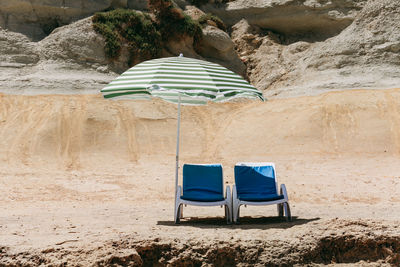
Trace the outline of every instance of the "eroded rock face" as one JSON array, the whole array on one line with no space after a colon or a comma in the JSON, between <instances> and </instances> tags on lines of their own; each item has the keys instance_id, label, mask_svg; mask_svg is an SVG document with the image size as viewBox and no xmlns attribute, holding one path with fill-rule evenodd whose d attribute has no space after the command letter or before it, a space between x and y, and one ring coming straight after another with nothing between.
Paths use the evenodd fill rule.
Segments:
<instances>
[{"instance_id":1,"label":"eroded rock face","mask_svg":"<svg viewBox=\"0 0 400 267\"><path fill-rule=\"evenodd\" d=\"M0 74L0 92L23 94L48 93L75 93L90 92L95 93L119 74L131 67L130 56L127 44L122 44L121 52L118 58L112 60L106 57L104 49L105 41L103 37L94 31L91 18L87 18L56 29L47 37L40 41L34 42L22 34L0 29ZM182 53L187 57L206 59L223 65L236 72L244 74L245 66L241 61L234 49L234 44L227 33L216 28L205 32L205 36L211 36L207 45L203 42L204 54L198 54L193 47L193 37L185 36L172 40L164 45L162 56L176 56Z\"/></svg>"},{"instance_id":2,"label":"eroded rock face","mask_svg":"<svg viewBox=\"0 0 400 267\"><path fill-rule=\"evenodd\" d=\"M29 94L49 92L58 93L95 92L102 88L115 74L109 71L108 62L105 56L104 49L104 41L102 37L94 32L92 28L90 19L85 19L72 24L58 28L54 33L41 41L37 42L30 41L25 35L5 30L0 28L0 92L19 94Z\"/></svg>"},{"instance_id":3,"label":"eroded rock face","mask_svg":"<svg viewBox=\"0 0 400 267\"><path fill-rule=\"evenodd\" d=\"M284 35L309 36L313 38L322 39L335 35L351 24L358 11L362 8L367 0L334 0L330 1L320 0L254 0L250 1L246 0L238 0L227 3L225 6L206 5L203 9L220 17L226 24L230 26L238 23L241 19L245 19L249 24L270 30Z\"/></svg>"},{"instance_id":4,"label":"eroded rock face","mask_svg":"<svg viewBox=\"0 0 400 267\"><path fill-rule=\"evenodd\" d=\"M203 35L201 42L197 45L195 55L189 55L192 57L202 58L219 64L245 77L246 77L246 67L239 57L235 49L235 45L228 33L218 28L214 22L215 25L207 25L202 29ZM205 13L197 7L193 6L186 6L184 13L189 16L194 20L199 20Z\"/></svg>"},{"instance_id":5,"label":"eroded rock face","mask_svg":"<svg viewBox=\"0 0 400 267\"><path fill-rule=\"evenodd\" d=\"M21 34L0 29L0 66L5 67L21 68L26 66L30 64L36 64L39 60L39 56L35 50L35 44L29 41L27 37Z\"/></svg>"},{"instance_id":6,"label":"eroded rock face","mask_svg":"<svg viewBox=\"0 0 400 267\"><path fill-rule=\"evenodd\" d=\"M60 26L65 25L77 20L91 15L97 12L112 8L127 8L128 6L132 8L139 8L143 6L144 1L122 0L38 0L2 0L0 3L0 27L24 34L35 41L42 39L49 34L54 29Z\"/></svg>"},{"instance_id":7,"label":"eroded rock face","mask_svg":"<svg viewBox=\"0 0 400 267\"><path fill-rule=\"evenodd\" d=\"M196 53L193 46L194 42L193 37L186 35L184 35L179 38L171 38L165 45L162 52L162 56L176 56L182 53L184 57L201 58L201 56Z\"/></svg>"},{"instance_id":8,"label":"eroded rock face","mask_svg":"<svg viewBox=\"0 0 400 267\"><path fill-rule=\"evenodd\" d=\"M252 26L245 19L234 26L232 36L242 57L248 64L248 73L251 80L259 89L264 90L267 97L278 96L282 97L317 94L329 90L356 88L382 88L397 87L400 83L400 56L399 49L400 33L398 29L400 25L400 5L399 1L386 0L382 1L369 1L364 8L355 18L354 22L337 36L330 38L323 42L298 41L288 42L284 36Z\"/></svg>"},{"instance_id":9,"label":"eroded rock face","mask_svg":"<svg viewBox=\"0 0 400 267\"><path fill-rule=\"evenodd\" d=\"M332 219L313 224L313 227L305 228L302 224L298 225L296 232L289 237L285 235L277 236L273 232L267 240L256 236L244 241L233 237L231 241L221 240L211 236L209 240L193 239L173 239L135 240L134 235L126 235L121 239L106 242L100 246L95 247L90 244L69 247L49 248L41 251L36 249L14 253L8 248L0 248L0 252L3 251L0 263L7 266L21 265L21 261L25 265L37 265L44 262L49 265L78 265L76 264L103 266L198 266L206 265L213 266L307 266L334 265L342 263L353 266L398 266L400 262L398 231L392 224L378 223L374 221L362 222L354 220L343 220ZM260 227L265 227L265 224L252 224ZM338 231L338 226L342 231Z\"/></svg>"},{"instance_id":10,"label":"eroded rock face","mask_svg":"<svg viewBox=\"0 0 400 267\"><path fill-rule=\"evenodd\" d=\"M46 60L50 59L55 60L73 60L78 63L87 64L91 64L95 63L104 64L108 63L104 50L104 38L93 30L93 27L91 18L87 18L66 26L60 27L53 31L53 33L38 43L41 57Z\"/></svg>"},{"instance_id":11,"label":"eroded rock face","mask_svg":"<svg viewBox=\"0 0 400 267\"><path fill-rule=\"evenodd\" d=\"M193 48L193 38L186 36L172 40L163 49L163 56L174 56L182 53L186 56L214 61L248 78L258 89L263 90L266 97L287 97L303 95L313 95L332 90L363 88L383 88L398 87L400 83L400 2L393 0L371 1L359 0L355 1L341 0L324 1L320 0L279 0L249 1L240 0L213 6L216 11L227 23L235 22L229 34L211 25L206 26L203 30L204 37L198 48ZM118 74L129 68L129 52L123 45L120 57L113 61L106 58L104 51L104 38L92 30L91 20L87 18L56 29L50 35L38 42L32 41L24 35L0 28L1 90L22 89L16 91L54 90L98 90ZM19 32L24 26L29 33L36 34L33 26L42 25L43 18L63 18L67 21L84 14L77 3L89 8L84 11L91 12L112 6L145 8L145 1L95 1L43 1L6 0L0 2L0 25L9 25L15 17ZM198 19L204 12L198 8L186 6L186 13ZM298 21L300 13L312 17ZM212 5L206 5L203 10L208 12ZM321 18L334 24L321 23ZM63 6L65 10L61 13L59 5ZM240 19L239 14L248 19ZM57 79L56 84L50 79Z\"/></svg>"},{"instance_id":12,"label":"eroded rock face","mask_svg":"<svg viewBox=\"0 0 400 267\"><path fill-rule=\"evenodd\" d=\"M243 76L246 76L246 67L244 63L239 58L237 53L234 48L234 43L230 37L227 33L221 30L216 27L208 25L203 30L203 39L200 48L200 54L205 58L211 61L213 61L222 65Z\"/></svg>"}]
</instances>

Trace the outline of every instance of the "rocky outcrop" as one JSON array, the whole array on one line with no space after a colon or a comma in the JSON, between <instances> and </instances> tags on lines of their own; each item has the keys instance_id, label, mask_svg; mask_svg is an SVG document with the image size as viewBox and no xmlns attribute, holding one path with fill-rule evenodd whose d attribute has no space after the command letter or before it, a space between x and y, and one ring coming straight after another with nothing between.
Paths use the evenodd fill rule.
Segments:
<instances>
[{"instance_id":1,"label":"rocky outcrop","mask_svg":"<svg viewBox=\"0 0 400 267\"><path fill-rule=\"evenodd\" d=\"M364 8L355 18L352 24L335 37L330 38L323 42L315 42L298 40L290 42L283 36L252 25L244 20L233 26L232 36L243 59L248 65L248 72L250 79L256 87L264 91L267 97L278 96L282 97L317 94L329 90L356 88L383 88L398 87L400 83L400 55L399 50L400 34L397 30L400 26L400 3L396 1L386 0L382 1L369 1Z\"/></svg>"},{"instance_id":2,"label":"rocky outcrop","mask_svg":"<svg viewBox=\"0 0 400 267\"><path fill-rule=\"evenodd\" d=\"M203 40L194 48L193 37L185 36L171 40L163 48L162 56L172 56L181 53L189 57L201 58L218 63L248 78L257 88L264 91L266 97L284 97L319 94L324 91L359 88L388 88L399 87L400 81L399 67L400 63L400 2L393 0L371 1L361 0L354 1L342 0L325 1L321 0L266 0L250 1L238 0L224 4L202 6L204 11L213 11L223 18L225 23L236 23L229 29L229 34L209 23L203 26ZM114 77L129 67L129 51L123 45L119 58L111 61L104 55L104 38L93 31L91 21L87 18L65 26L59 27L41 41L35 42L21 34L0 27L0 56L1 62L0 89L5 92L15 88L19 92L34 92L40 89L55 91L97 91ZM0 1L0 24L10 26L11 17L17 19L18 31L23 31L23 26L34 35L31 25L38 25L47 18L62 18L61 22L66 23L88 13L112 7L126 7L145 8L145 1L106 1L58 1L54 1L50 4L43 0L29 1ZM183 1L178 1L180 6L185 6L185 13L196 19L205 14L202 10L188 5ZM78 3L91 8L83 10L78 7ZM62 6L66 9L63 13L59 10ZM34 7L38 9L32 16Z\"/></svg>"},{"instance_id":3,"label":"rocky outcrop","mask_svg":"<svg viewBox=\"0 0 400 267\"><path fill-rule=\"evenodd\" d=\"M147 6L147 0L66 0L56 0L52 1L44 0L37 0L33 1L27 0L2 0L0 3L0 27L24 34L35 41L42 39L52 32L52 30L60 26L65 25L85 17L90 16L96 12L102 11L115 8L122 8L145 9Z\"/></svg>"},{"instance_id":4,"label":"rocky outcrop","mask_svg":"<svg viewBox=\"0 0 400 267\"><path fill-rule=\"evenodd\" d=\"M251 1L245 0L239 0L230 2L225 5L207 5L203 7L203 10L217 15L229 26L236 24L242 19L245 19L249 24L273 31L281 34L310 37L320 39L325 39L338 33L351 24L358 11L362 8L367 0L334 0L330 1L320 0L255 0Z\"/></svg>"},{"instance_id":5,"label":"rocky outcrop","mask_svg":"<svg viewBox=\"0 0 400 267\"><path fill-rule=\"evenodd\" d=\"M31 94L49 92L59 93L96 92L112 79L116 75L109 72L107 62L104 53L104 42L100 36L93 32L90 19L85 19L64 27L58 28L53 34L39 42L31 42L27 37L22 34L0 29L0 92L20 94Z\"/></svg>"},{"instance_id":6,"label":"rocky outcrop","mask_svg":"<svg viewBox=\"0 0 400 267\"><path fill-rule=\"evenodd\" d=\"M214 62L226 67L239 74L246 77L246 65L242 62L237 53L235 49L235 45L228 33L218 28L216 24L211 21L208 21L209 25L205 25L203 29L202 28L203 35L202 39L196 48L196 52L203 58L209 61ZM198 20L206 14L199 9L193 6L186 6L184 12L188 15L194 20ZM197 57L199 56L193 55L188 54L193 57Z\"/></svg>"},{"instance_id":7,"label":"rocky outcrop","mask_svg":"<svg viewBox=\"0 0 400 267\"><path fill-rule=\"evenodd\" d=\"M0 92L32 94L47 92L58 93L77 93L88 92L95 93L115 77L130 67L130 55L126 44L122 44L121 52L117 58L112 60L107 58L104 50L105 42L104 38L93 30L92 18L86 18L54 30L50 35L38 42L32 42L22 34L0 29L0 74ZM234 49L234 45L228 34L214 27L210 30L206 28L203 40L200 44L202 53L198 54L193 47L193 37L187 36L170 40L163 48L162 56L175 56L182 52L184 56L210 60L223 65L238 73L245 74L245 67Z\"/></svg>"},{"instance_id":8,"label":"rocky outcrop","mask_svg":"<svg viewBox=\"0 0 400 267\"><path fill-rule=\"evenodd\" d=\"M214 26L207 25L203 30L203 39L201 44L199 48L199 53L206 59L220 64L229 68L235 72L243 76L246 76L246 67L244 63L240 60L234 47L234 43L230 37L227 33Z\"/></svg>"},{"instance_id":9,"label":"rocky outcrop","mask_svg":"<svg viewBox=\"0 0 400 267\"><path fill-rule=\"evenodd\" d=\"M193 47L194 41L193 37L187 35L183 35L179 38L172 38L167 42L164 45L163 52L162 50L162 55L163 57L172 56L176 56L182 53L184 57L201 58L201 56L197 54Z\"/></svg>"},{"instance_id":10,"label":"rocky outcrop","mask_svg":"<svg viewBox=\"0 0 400 267\"><path fill-rule=\"evenodd\" d=\"M0 29L0 67L6 67L21 68L31 64L35 64L39 61L39 57L35 50L35 45L25 36L21 34Z\"/></svg>"},{"instance_id":11,"label":"rocky outcrop","mask_svg":"<svg viewBox=\"0 0 400 267\"><path fill-rule=\"evenodd\" d=\"M121 73L130 67L129 62L130 57L127 48L123 46L121 53L117 59L113 60L109 60L104 53L104 38L93 30L91 18L87 18L76 22L66 26L60 27L53 31L52 34L39 42L38 49L42 59L47 60L60 60L69 61L90 67L94 67L100 71L104 71L108 69L117 73ZM203 38L198 46L197 53L195 50L193 37L185 35L178 39L173 38L164 45L162 56L175 56L181 53L185 56L209 60L220 64L244 76L246 67L240 59L234 48L234 44L227 33L213 26L207 26L203 31Z\"/></svg>"},{"instance_id":12,"label":"rocky outcrop","mask_svg":"<svg viewBox=\"0 0 400 267\"><path fill-rule=\"evenodd\" d=\"M331 266L349 265L357 267L366 266L396 266L400 265L400 259L398 234L393 223L387 222L361 221L346 219L331 219L316 223L312 226L313 230L300 228L291 238L279 236L274 232L267 240L256 236L244 241L236 240L236 236L232 237L233 241L213 239L209 240L193 240L171 239L135 240L135 236L127 235L118 240L111 240L95 248L91 245L71 247L49 248L43 250L33 249L16 253L5 247L0 263L6 266L13 266L17 265L32 266L44 262L49 265L63 265L130 266L200 266L204 265L213 266L318 266L326 265ZM258 221L265 220L262 216ZM338 229L342 230L337 234Z\"/></svg>"},{"instance_id":13,"label":"rocky outcrop","mask_svg":"<svg viewBox=\"0 0 400 267\"><path fill-rule=\"evenodd\" d=\"M38 43L38 49L40 52L41 58L45 60L53 60L74 61L77 63L90 65L91 64L96 64L106 65L108 62L104 50L104 38L93 30L93 27L91 18L87 18L66 26L60 27L54 30L51 35L50 35Z\"/></svg>"}]
</instances>

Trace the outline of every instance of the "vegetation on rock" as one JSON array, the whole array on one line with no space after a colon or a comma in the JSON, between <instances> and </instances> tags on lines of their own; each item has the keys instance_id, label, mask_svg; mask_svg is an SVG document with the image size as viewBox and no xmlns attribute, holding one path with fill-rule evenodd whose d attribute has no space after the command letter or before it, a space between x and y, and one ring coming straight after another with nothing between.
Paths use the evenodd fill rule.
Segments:
<instances>
[{"instance_id":1,"label":"vegetation on rock","mask_svg":"<svg viewBox=\"0 0 400 267\"><path fill-rule=\"evenodd\" d=\"M117 58L120 54L123 42L127 44L132 59L136 55L140 55L141 58L153 58L158 56L161 52L161 36L159 32L148 14L125 9L118 9L113 11L97 13L92 18L94 30L104 36L106 42L105 47L106 55L110 58Z\"/></svg>"},{"instance_id":2,"label":"vegetation on rock","mask_svg":"<svg viewBox=\"0 0 400 267\"><path fill-rule=\"evenodd\" d=\"M162 47L162 43L170 41L172 38L179 39L186 35L192 37L195 47L202 37L202 30L200 24L187 15L179 8L174 6L172 0L149 0L148 3L150 11L154 16L145 13L124 9L119 9L106 12L96 13L92 18L94 30L104 36L105 40L105 52L107 56L112 59L116 59L120 55L122 46L127 44L131 57L130 62L134 63L137 58L144 60L158 57L161 53Z\"/></svg>"},{"instance_id":3,"label":"vegetation on rock","mask_svg":"<svg viewBox=\"0 0 400 267\"><path fill-rule=\"evenodd\" d=\"M168 41L172 38L181 37L179 36L187 35L194 38L194 43L201 39L202 35L202 31L200 26L198 22L193 20L188 15L184 14L182 10L174 5L171 0L149 0L148 5L150 10L155 16L157 28L158 28L164 41Z\"/></svg>"},{"instance_id":4,"label":"vegetation on rock","mask_svg":"<svg viewBox=\"0 0 400 267\"><path fill-rule=\"evenodd\" d=\"M205 25L210 24L209 21L211 21L220 29L224 31L226 31L226 26L220 18L216 16L209 13L206 14L201 16L198 20L198 22L203 26L207 26Z\"/></svg>"}]
</instances>

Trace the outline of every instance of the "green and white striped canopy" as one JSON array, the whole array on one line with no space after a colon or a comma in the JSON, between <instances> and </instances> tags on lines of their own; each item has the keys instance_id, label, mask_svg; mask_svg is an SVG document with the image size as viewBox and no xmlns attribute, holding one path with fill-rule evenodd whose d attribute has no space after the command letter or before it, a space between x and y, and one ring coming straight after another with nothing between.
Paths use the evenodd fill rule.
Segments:
<instances>
[{"instance_id":1,"label":"green and white striped canopy","mask_svg":"<svg viewBox=\"0 0 400 267\"><path fill-rule=\"evenodd\" d=\"M103 94L104 98L125 99L149 99L151 96L158 97L170 102L177 103L180 95L181 99L181 104L192 105L201 105L205 104L209 101L222 102L241 97L248 98L255 98L264 101L264 99L261 92L251 85L240 76L225 68L217 64L201 60L191 58L181 57L172 57L149 60L136 65L125 72L118 77L101 90Z\"/></svg>"}]
</instances>

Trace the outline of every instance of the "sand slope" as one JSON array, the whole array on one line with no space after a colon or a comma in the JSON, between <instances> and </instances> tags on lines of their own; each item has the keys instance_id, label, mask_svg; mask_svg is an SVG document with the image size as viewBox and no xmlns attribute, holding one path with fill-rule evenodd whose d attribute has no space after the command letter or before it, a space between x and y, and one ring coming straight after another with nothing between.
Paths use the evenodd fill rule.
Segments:
<instances>
[{"instance_id":1,"label":"sand slope","mask_svg":"<svg viewBox=\"0 0 400 267\"><path fill-rule=\"evenodd\" d=\"M184 159L196 161L227 161L259 159L270 155L303 154L317 155L324 154L332 155L377 154L400 155L400 89L390 90L378 90L339 92L328 93L320 96L273 100L264 103L258 102L213 104L206 106L194 107L184 106L182 113L182 155ZM31 165L46 163L58 167L62 166L74 169L113 166L115 162L133 162L141 158L174 156L176 140L176 106L158 100L129 102L103 100L100 95L86 96L79 95L71 96L50 95L40 96L27 96L1 95L0 110L0 158L11 164L20 163Z\"/></svg>"},{"instance_id":2,"label":"sand slope","mask_svg":"<svg viewBox=\"0 0 400 267\"><path fill-rule=\"evenodd\" d=\"M224 176L227 184L233 184L233 165L238 161L272 161L276 163L279 180L287 185L294 219L290 224L277 219L275 207L241 208L242 224L225 226L222 208L184 208L185 219L179 227L172 223L176 106L158 100L143 102L120 102L103 100L100 96L70 96L52 95L34 96L0 95L0 264L41 265L139 265L170 264L180 266L213 265L217 266L266 264L277 265L347 263L351 266L376 266L386 264L399 264L400 241L399 237L400 200L397 193L400 189L400 114L400 89L385 90L365 90L328 93L320 96L273 100L263 103L257 102L216 104L200 107L184 107L182 117L182 162L221 162L224 166Z\"/></svg>"}]
</instances>

